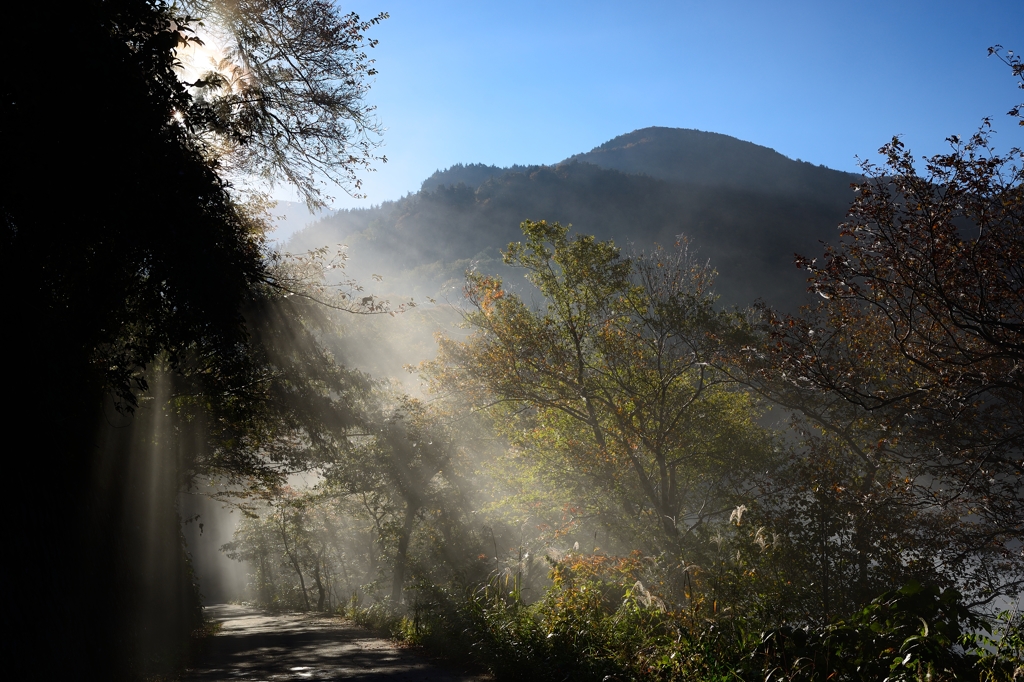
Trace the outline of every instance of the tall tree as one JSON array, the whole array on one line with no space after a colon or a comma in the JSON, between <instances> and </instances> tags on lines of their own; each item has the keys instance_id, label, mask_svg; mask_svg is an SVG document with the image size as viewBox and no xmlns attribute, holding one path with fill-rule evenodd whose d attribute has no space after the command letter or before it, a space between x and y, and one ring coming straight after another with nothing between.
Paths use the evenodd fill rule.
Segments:
<instances>
[{"instance_id":1,"label":"tall tree","mask_svg":"<svg viewBox=\"0 0 1024 682\"><path fill-rule=\"evenodd\" d=\"M376 70L366 51L378 43L364 35L367 30L389 16L383 12L366 22L355 13L341 14L333 3L322 0L186 0L182 5L187 12L204 19L191 41L195 49L180 54L181 69L194 79L189 85L203 109L211 140L227 170L274 183L283 181L295 188L311 208L325 206L329 196L324 193L330 182L359 197L361 172L372 170L373 162L386 162L386 157L374 155L382 129L365 97Z\"/></svg>"},{"instance_id":2,"label":"tall tree","mask_svg":"<svg viewBox=\"0 0 1024 682\"><path fill-rule=\"evenodd\" d=\"M828 247L822 260L800 259L821 302L799 317L768 316L770 343L760 358L768 363L758 371L776 400L795 409L839 441L858 461L863 498L878 500L888 487L905 491L898 502L918 518L944 518L950 526L932 531L931 563L983 602L1024 587L1024 564L1018 547L1024 532L1024 383L1020 369L1024 356L1024 305L1021 264L1024 260L1024 157L1017 147L998 155L991 146L988 121L970 139L949 138L950 152L927 158L923 175L899 138L882 147L883 166L863 165L868 179L860 185L838 245ZM861 548L862 575L887 540L880 535Z\"/></svg>"},{"instance_id":3,"label":"tall tree","mask_svg":"<svg viewBox=\"0 0 1024 682\"><path fill-rule=\"evenodd\" d=\"M155 360L187 380L194 403L244 416L262 408L261 377L267 378L266 355L255 351L246 316L278 291L263 246L263 224L239 206L209 137L221 131L217 108L180 82L178 52L191 41L190 20L162 1L88 0L62 7L58 18L50 7L25 2L12 10L11 21L24 28L11 37L15 53L33 55L33 68L8 69L0 79L0 149L12 176L0 187L1 242L8 274L18 289L8 308L11 332L3 335L3 352L9 363L8 383L18 400L5 414L7 429L30 435L32 456L8 458L15 491L4 502L8 514L35 513L39 525L19 524L14 544L33 546L38 526L54 529L43 549L42 572L16 567L11 580L18 584L66 584L66 565L77 565L80 593L68 598L63 590L16 593L13 608L26 649L43 650L51 675L67 677L100 670L109 678L138 676L177 647L195 612L173 602L151 601L162 580L143 576L146 542L170 542L159 554L177 566L167 585L189 580L174 513L175 466L154 477L159 495L139 484L148 443L167 441L157 422L130 416L153 381ZM237 145L256 144L258 132L272 136L273 117L264 117L233 138ZM43 469L48 480L45 504L27 482L38 480ZM159 535L146 533L147 513L166 520ZM317 116L316 101L307 99L309 116ZM173 635L156 627L174 622ZM68 613L56 622L43 614ZM366 71L350 74L359 82Z\"/></svg>"},{"instance_id":4,"label":"tall tree","mask_svg":"<svg viewBox=\"0 0 1024 682\"><path fill-rule=\"evenodd\" d=\"M460 459L451 426L439 411L406 396L393 396L382 390L375 407L371 409L361 432L349 432L350 444L341 450L325 473L326 489L339 496L358 496L374 509L382 546L387 546L390 554L388 561L392 566L391 597L395 604L402 603L404 589L410 568L410 545L417 522L429 510L444 517L460 506L459 474L455 470Z\"/></svg>"},{"instance_id":5,"label":"tall tree","mask_svg":"<svg viewBox=\"0 0 1024 682\"><path fill-rule=\"evenodd\" d=\"M732 316L714 311L710 271L685 253L660 251L628 260L613 245L587 236L570 237L566 226L524 222L525 242L509 244L505 262L525 269L527 278L543 297L540 309L533 309L495 278L470 274L465 293L473 308L466 320L477 333L466 342L443 340L432 373L440 384L472 393L479 405L505 407L506 433L515 445L549 461L551 472L568 471L561 483L571 487L573 499L594 502L585 514L598 516L633 547L639 538L650 549L678 551L687 537L717 515L732 509L748 482L743 475L764 462L770 451L768 435L754 424L755 409L744 394L733 390L714 365L722 339L733 332Z\"/></svg>"}]
</instances>

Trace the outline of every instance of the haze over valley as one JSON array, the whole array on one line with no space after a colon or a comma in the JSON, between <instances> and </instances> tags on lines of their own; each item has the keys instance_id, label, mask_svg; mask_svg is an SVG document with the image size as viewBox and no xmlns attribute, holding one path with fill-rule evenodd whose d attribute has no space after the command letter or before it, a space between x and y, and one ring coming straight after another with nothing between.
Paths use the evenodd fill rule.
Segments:
<instances>
[{"instance_id":1,"label":"haze over valley","mask_svg":"<svg viewBox=\"0 0 1024 682\"><path fill-rule=\"evenodd\" d=\"M459 288L466 268L511 275L501 264L500 250L522 237L518 225L526 219L572 224L575 231L614 241L625 250L673 245L680 235L719 272L715 288L724 306L749 306L759 298L789 311L805 301L806 275L793 266L794 253L818 256L824 242L834 242L853 195L851 185L859 176L789 159L767 148L719 134L684 129L648 128L627 133L552 166L517 166L502 168L469 163L438 171L423 181L420 192L367 209L343 210L311 224L291 237L284 248L293 252L342 243L348 245L348 274L369 283L371 273L383 274L389 292L442 299Z\"/></svg>"},{"instance_id":2,"label":"haze over valley","mask_svg":"<svg viewBox=\"0 0 1024 682\"><path fill-rule=\"evenodd\" d=\"M1024 3L902 0L879 7L803 2L412 2L379 7L363 0L82 0L14 5L9 53L30 56L0 74L0 247L10 284L2 342L7 384L5 634L7 678L131 682L323 679L572 682L1022 682L1024 659L1024 65L1015 45Z\"/></svg>"}]
</instances>

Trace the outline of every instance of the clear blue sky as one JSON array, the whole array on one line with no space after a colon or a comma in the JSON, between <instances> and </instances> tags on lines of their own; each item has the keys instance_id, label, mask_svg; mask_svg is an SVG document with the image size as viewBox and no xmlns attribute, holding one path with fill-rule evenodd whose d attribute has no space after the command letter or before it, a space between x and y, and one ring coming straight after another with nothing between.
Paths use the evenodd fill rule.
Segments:
<instances>
[{"instance_id":1,"label":"clear blue sky","mask_svg":"<svg viewBox=\"0 0 1024 682\"><path fill-rule=\"evenodd\" d=\"M390 161L364 180L370 200L357 202L340 195L336 207L365 206L413 192L432 171L460 162L503 165L557 162L574 153L586 151L619 134L652 125L692 128L723 133L773 148L787 156L846 170L856 169L856 156L869 157L893 134L900 134L917 154L940 152L945 136L972 133L985 115L994 118L999 146L1024 145L1024 135L1003 114L1024 96L1016 87L1007 67L986 55L986 47L996 43L1024 52L1024 4L1023 0L788 2L709 1L649 2L532 2L361 0L340 5L367 18L386 10L392 17L368 33L381 41L371 53L380 72L369 95L386 130L384 150Z\"/></svg>"}]
</instances>

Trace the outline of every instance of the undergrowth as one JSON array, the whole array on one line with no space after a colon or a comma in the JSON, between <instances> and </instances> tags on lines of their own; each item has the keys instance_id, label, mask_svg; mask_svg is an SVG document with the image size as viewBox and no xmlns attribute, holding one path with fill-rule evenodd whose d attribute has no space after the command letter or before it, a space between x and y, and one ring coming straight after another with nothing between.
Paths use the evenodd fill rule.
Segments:
<instances>
[{"instance_id":1,"label":"undergrowth","mask_svg":"<svg viewBox=\"0 0 1024 682\"><path fill-rule=\"evenodd\" d=\"M597 566L580 561L556 563L552 570L552 584L542 599L529 605L523 601L515 577L494 577L480 585L444 587L425 585L410 591L410 604L400 608L384 600L364 609L352 604L345 611L349 617L380 634L423 647L437 657L487 668L497 680L530 680L534 682L650 682L671 680L768 682L923 681L1024 682L1024 624L1019 613L1004 613L990 623L967 611L957 591L911 583L896 592L883 594L858 613L822 626L788 624L765 630L736 614L717 614L696 608L672 608L637 580L626 559L614 565Z\"/></svg>"}]
</instances>

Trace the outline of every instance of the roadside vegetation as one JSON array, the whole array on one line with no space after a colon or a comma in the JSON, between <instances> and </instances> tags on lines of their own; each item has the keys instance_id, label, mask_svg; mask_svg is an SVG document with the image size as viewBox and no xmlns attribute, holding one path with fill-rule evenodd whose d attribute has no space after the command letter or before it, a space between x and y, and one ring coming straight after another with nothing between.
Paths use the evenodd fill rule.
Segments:
<instances>
[{"instance_id":1,"label":"roadside vegetation","mask_svg":"<svg viewBox=\"0 0 1024 682\"><path fill-rule=\"evenodd\" d=\"M302 491L282 489L256 503L227 550L253 568L251 599L262 607L328 610L448 658L481 666L500 679L603 680L1016 680L1022 675L1022 616L1012 605L1024 584L1020 403L1019 266L1024 233L1024 188L1019 149L1000 156L990 149L987 125L969 141L950 139L951 153L930 159L923 178L897 139L883 149L884 167L869 167L838 244L819 261L803 261L821 303L792 317L766 308L726 311L715 305L714 273L683 240L673 248L626 254L613 245L544 221L522 223L523 239L503 251L506 265L525 274L528 285L511 288L492 275L468 274L461 337L440 336L437 357L420 365L421 397L411 398L389 382L370 383L356 424L328 444L303 440L316 455L318 484Z\"/></svg>"},{"instance_id":2,"label":"roadside vegetation","mask_svg":"<svg viewBox=\"0 0 1024 682\"><path fill-rule=\"evenodd\" d=\"M994 150L990 124L921 164L896 138L882 148L882 166L867 165L841 232L822 258L798 258L817 302L792 315L761 305L726 310L716 295L716 272L687 240L634 252L557 222L527 221L500 254L505 278L470 270L453 305L392 303L345 276L345 251L275 252L266 238L272 202L248 181L290 184L311 209L327 206L329 182L358 195L361 174L378 162L380 126L366 97L374 70L369 34L388 14L365 21L324 0L82 0L53 18L50 6L18 5L14 25L54 29L37 66L4 74L0 130L4 160L17 171L0 189L5 261L18 292L8 302L18 329L2 337L14 402L7 415L10 433L32 433L38 442L9 458L15 487L5 502L15 548L33 548L8 566L14 646L36 652L51 678L157 679L177 674L204 632L200 591L182 535L177 496L201 485L246 517L223 550L249 570L248 601L263 608L339 614L509 680L1016 680L1023 678L1024 625L1016 604L1024 586L1024 152ZM372 340L429 331L453 316L461 320L402 381L370 370L395 364ZM36 658L10 661L17 679L39 678ZM48 184L56 158L69 184L58 202ZM1024 86L1021 58L992 49ZM56 88L42 73L64 73L70 64L79 71ZM382 327L401 312L424 326ZM23 41L13 52L39 55L38 45ZM117 86L98 94L94 74Z\"/></svg>"}]
</instances>

